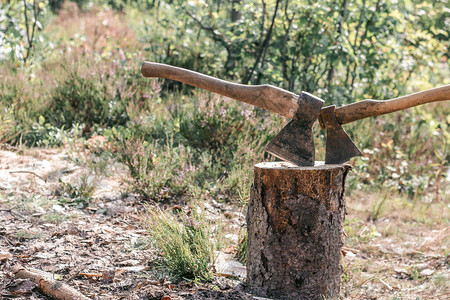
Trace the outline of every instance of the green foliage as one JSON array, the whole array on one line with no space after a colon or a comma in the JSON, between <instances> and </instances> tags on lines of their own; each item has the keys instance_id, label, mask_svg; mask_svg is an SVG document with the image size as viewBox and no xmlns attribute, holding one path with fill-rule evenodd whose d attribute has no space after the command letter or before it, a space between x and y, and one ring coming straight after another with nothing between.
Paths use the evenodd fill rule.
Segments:
<instances>
[{"instance_id":1,"label":"green foliage","mask_svg":"<svg viewBox=\"0 0 450 300\"><path fill-rule=\"evenodd\" d=\"M62 197L59 201L63 203L67 204L71 206L75 206L82 209L87 207L91 201L94 192L96 187L96 178L87 174L83 174L80 178L79 183L75 185L65 182L59 179L59 186L57 192Z\"/></svg>"},{"instance_id":2,"label":"green foliage","mask_svg":"<svg viewBox=\"0 0 450 300\"><path fill-rule=\"evenodd\" d=\"M247 260L247 249L248 235L246 230L244 231L242 231L239 236L239 241L236 255L238 259L238 261L245 265Z\"/></svg>"},{"instance_id":3,"label":"green foliage","mask_svg":"<svg viewBox=\"0 0 450 300\"><path fill-rule=\"evenodd\" d=\"M48 0L48 5L52 12L56 13L61 9L63 8L63 3L64 5L65 0ZM85 0L75 0L71 2L75 2L78 6L79 8L83 8L83 6L89 1Z\"/></svg>"},{"instance_id":4,"label":"green foliage","mask_svg":"<svg viewBox=\"0 0 450 300\"><path fill-rule=\"evenodd\" d=\"M240 111L241 107L235 104L234 100L225 101L218 97L211 99L204 97L196 108L194 106L191 112L187 116L185 112L181 113L180 120L180 133L189 145L198 150L207 152L211 154L212 160L211 164L216 163L216 156L225 159L229 159L233 156L233 152L237 149L239 142L239 135L247 124L246 119Z\"/></svg>"},{"instance_id":5,"label":"green foliage","mask_svg":"<svg viewBox=\"0 0 450 300\"><path fill-rule=\"evenodd\" d=\"M174 196L201 194L210 194L227 201L239 201L242 205L249 199L248 191L252 175L252 165L263 158L263 148L272 138L281 125L280 118L268 118L264 112L221 97L212 98L209 93L200 93L191 98L182 97L184 101L176 101L172 97L152 107L152 111L165 112L164 116L139 118L139 123L134 125L128 124L131 131L107 131L118 139L129 139L121 147L119 153L123 162L129 167L133 183L133 189L148 198L166 200Z\"/></svg>"},{"instance_id":6,"label":"green foliage","mask_svg":"<svg viewBox=\"0 0 450 300\"><path fill-rule=\"evenodd\" d=\"M199 212L195 208L188 214L182 213L175 215L174 213L162 211L156 208L148 208L144 215L144 225L148 231L154 245L160 251L163 261L163 266L168 269L173 277L177 280L184 278L193 279L197 281L209 281L212 277L211 267L213 262L213 257L214 243L211 239L211 227L203 214Z\"/></svg>"},{"instance_id":7,"label":"green foliage","mask_svg":"<svg viewBox=\"0 0 450 300\"><path fill-rule=\"evenodd\" d=\"M441 186L445 183L446 170L450 156L448 144L450 139L448 127L450 123L448 116L448 106L439 104L418 107L410 111L404 111L386 116L379 117L374 120L364 120L347 127L349 132L359 144L364 153L365 157L355 160L355 167L352 171L349 180L350 189L377 188L382 187L386 189L396 190L411 197L434 193L439 196ZM431 201L432 197L426 200Z\"/></svg>"},{"instance_id":8,"label":"green foliage","mask_svg":"<svg viewBox=\"0 0 450 300\"><path fill-rule=\"evenodd\" d=\"M281 126L281 121L277 118L271 119L267 113L251 106L243 105L233 100L212 94L206 93L200 93L191 99L187 99L188 103L178 107L174 114L177 119L173 120L179 124L179 132L182 137L180 141L190 146L201 153L208 153L211 157L211 166L218 162L223 166L233 166L237 158L241 163L254 157L249 158L244 149L251 145L253 149L262 149L265 143L271 140L274 135L274 127L277 128ZM238 159L237 150L239 153L240 159Z\"/></svg>"},{"instance_id":9,"label":"green foliage","mask_svg":"<svg viewBox=\"0 0 450 300\"><path fill-rule=\"evenodd\" d=\"M52 97L53 103L51 109L45 117L57 126L62 127L70 128L75 124L81 124L85 125L84 132L89 133L94 125L98 125L102 126L109 125L123 125L129 117L124 113L125 109L123 103L112 97L107 91L107 87L100 82L91 78L83 78L75 71L69 74L68 78L57 87L54 92Z\"/></svg>"},{"instance_id":10,"label":"green foliage","mask_svg":"<svg viewBox=\"0 0 450 300\"><path fill-rule=\"evenodd\" d=\"M161 201L185 194L188 190L192 180L195 169L191 162L191 156L190 149L182 146L176 147L173 146L173 141L169 140L165 146L161 147L154 143L152 144L144 143L140 140L127 140L120 152L122 162L129 168L132 179L131 184L133 189L142 195L146 198Z\"/></svg>"},{"instance_id":11,"label":"green foliage","mask_svg":"<svg viewBox=\"0 0 450 300\"><path fill-rule=\"evenodd\" d=\"M269 157L262 149L278 132L285 120L258 109L208 93L199 92L179 83L142 78L138 70L143 59L164 62L244 83L271 83L293 91L305 90L320 95L329 102L342 103L367 98L386 98L447 83L449 70L445 45L448 40L443 1L409 1L387 2L372 0L351 0L332 3L322 0L301 2L270 0L259 2L244 0L227 3L220 1L116 1L108 6L122 11L119 15L105 9L107 1L94 1L102 7L71 14L63 10L41 34L52 43L53 51L44 52L38 47L33 49L43 60L35 62L31 68L22 68L15 57L3 57L0 69L0 140L28 146L58 146L75 137L82 131L85 138L94 133L106 137L114 150L119 143L119 155L130 169L132 188L146 197L156 200L168 200L173 197L212 197L227 201L239 201L243 206L248 201L253 165ZM389 188L414 197L429 194L438 195L445 185L449 156L448 105L433 106L424 107L345 125L346 129L366 155L361 159L352 160L355 167L349 176L349 190ZM22 1L10 1L1 9L1 14L10 13L7 18L14 18L25 32L18 15L23 7ZM316 158L321 159L324 153L324 135L315 124ZM134 141L142 144L142 158L136 155ZM108 25L99 24L97 17L99 10ZM76 31L79 22L88 24L81 32ZM136 32L137 42L129 32ZM112 37L104 42L102 36ZM44 20L50 16L39 14Z\"/></svg>"},{"instance_id":12,"label":"green foliage","mask_svg":"<svg viewBox=\"0 0 450 300\"><path fill-rule=\"evenodd\" d=\"M14 133L13 127L15 122L14 121L14 117L11 109L5 108L0 113L0 145L9 141L12 137L13 131ZM0 108L1 110L1 105Z\"/></svg>"},{"instance_id":13,"label":"green foliage","mask_svg":"<svg viewBox=\"0 0 450 300\"><path fill-rule=\"evenodd\" d=\"M37 33L43 29L43 23L47 16L47 0L27 0L23 1L17 0L10 0L8 1L2 1L2 5L0 8L0 61L7 59L14 60L18 59L26 63L32 55L37 43L43 44L43 38Z\"/></svg>"},{"instance_id":14,"label":"green foliage","mask_svg":"<svg viewBox=\"0 0 450 300\"><path fill-rule=\"evenodd\" d=\"M76 138L80 137L83 130L82 126L75 124L70 130L66 130L64 126L60 127L54 126L53 124L46 122L44 117L40 116L37 122L33 124L31 130L27 131L24 136L25 144L30 147L35 146L48 148L49 147L59 147L69 142Z\"/></svg>"},{"instance_id":15,"label":"green foliage","mask_svg":"<svg viewBox=\"0 0 450 300\"><path fill-rule=\"evenodd\" d=\"M347 0L339 2L319 1L291 1L271 0L260 3L253 0L232 1L232 5L225 5L220 0L187 1L159 1L157 10L151 10L155 17L132 21L148 48L146 53L151 59L205 72L224 78L234 79L246 83L271 83L295 91L305 90L320 95L327 101L340 104L365 97L376 98L387 98L403 93L414 72L430 71L443 64L449 66L441 58L448 52L444 42L450 38L442 20L445 14L444 1L409 1L387 2L375 0ZM434 79L444 80L445 73ZM130 9L130 17L137 13Z\"/></svg>"}]
</instances>

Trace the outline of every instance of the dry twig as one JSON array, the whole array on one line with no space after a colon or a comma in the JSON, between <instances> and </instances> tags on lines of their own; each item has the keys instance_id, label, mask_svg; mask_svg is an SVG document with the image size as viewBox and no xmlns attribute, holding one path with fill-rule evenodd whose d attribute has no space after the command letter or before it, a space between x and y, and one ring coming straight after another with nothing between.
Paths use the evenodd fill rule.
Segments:
<instances>
[{"instance_id":1,"label":"dry twig","mask_svg":"<svg viewBox=\"0 0 450 300\"><path fill-rule=\"evenodd\" d=\"M24 171L18 170L20 171L12 171L8 172L11 174L20 173L24 173L31 174L36 176L45 182L47 182L47 180L41 176L31 171Z\"/></svg>"}]
</instances>

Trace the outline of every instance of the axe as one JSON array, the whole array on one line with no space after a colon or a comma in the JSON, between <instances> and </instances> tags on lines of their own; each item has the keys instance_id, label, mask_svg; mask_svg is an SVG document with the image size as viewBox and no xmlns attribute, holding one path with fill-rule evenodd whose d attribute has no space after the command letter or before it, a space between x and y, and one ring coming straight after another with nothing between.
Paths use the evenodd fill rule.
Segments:
<instances>
[{"instance_id":1,"label":"axe","mask_svg":"<svg viewBox=\"0 0 450 300\"><path fill-rule=\"evenodd\" d=\"M315 162L314 143L312 128L313 123L318 119L321 126L327 133L325 164L337 164L344 163L355 156L361 156L362 154L344 130L341 125L361 119L380 115L435 101L450 100L450 85L445 86L389 100L364 100L337 108L333 105L322 108L324 101L317 97L306 92L302 92L298 95L277 87L269 85L262 85L252 86L233 83L189 70L164 64L149 62L144 62L141 69L143 77L157 77L174 80L222 95L233 99L260 107L291 119L287 124L266 147L266 151L283 160L288 161L300 166L313 166Z\"/></svg>"}]
</instances>

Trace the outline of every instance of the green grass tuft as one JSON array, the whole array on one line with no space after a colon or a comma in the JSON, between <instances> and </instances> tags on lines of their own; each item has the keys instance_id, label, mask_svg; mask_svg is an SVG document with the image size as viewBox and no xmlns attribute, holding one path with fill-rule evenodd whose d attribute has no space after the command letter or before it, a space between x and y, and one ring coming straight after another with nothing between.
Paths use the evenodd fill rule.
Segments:
<instances>
[{"instance_id":1,"label":"green grass tuft","mask_svg":"<svg viewBox=\"0 0 450 300\"><path fill-rule=\"evenodd\" d=\"M212 279L212 270L214 243L211 238L211 227L209 223L205 218L203 214L194 209L188 214L184 213L176 214L162 211L157 208L151 208L149 207L144 216L144 224L150 235L152 240L152 244L159 250L162 257L162 265L168 270L175 280L179 280L183 278L192 279L198 281L208 281Z\"/></svg>"}]
</instances>

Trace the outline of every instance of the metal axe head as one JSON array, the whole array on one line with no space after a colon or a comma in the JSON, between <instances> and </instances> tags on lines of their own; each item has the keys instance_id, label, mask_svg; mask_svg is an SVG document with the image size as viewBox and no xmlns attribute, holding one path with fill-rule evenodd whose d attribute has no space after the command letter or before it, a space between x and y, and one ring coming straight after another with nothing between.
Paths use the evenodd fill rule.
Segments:
<instances>
[{"instance_id":1,"label":"metal axe head","mask_svg":"<svg viewBox=\"0 0 450 300\"><path fill-rule=\"evenodd\" d=\"M326 151L325 164L341 164L346 162L353 157L363 155L347 134L340 123L337 121L335 113L336 106L333 105L323 108L320 113L319 121L322 128L326 128Z\"/></svg>"},{"instance_id":2,"label":"metal axe head","mask_svg":"<svg viewBox=\"0 0 450 300\"><path fill-rule=\"evenodd\" d=\"M306 166L313 166L315 161L315 154L314 141L312 129L313 124L319 115L324 102L323 100L306 92L302 92L298 97L299 109L296 113L295 118L290 121L265 148L266 151L282 159L293 163L297 165Z\"/></svg>"}]
</instances>

